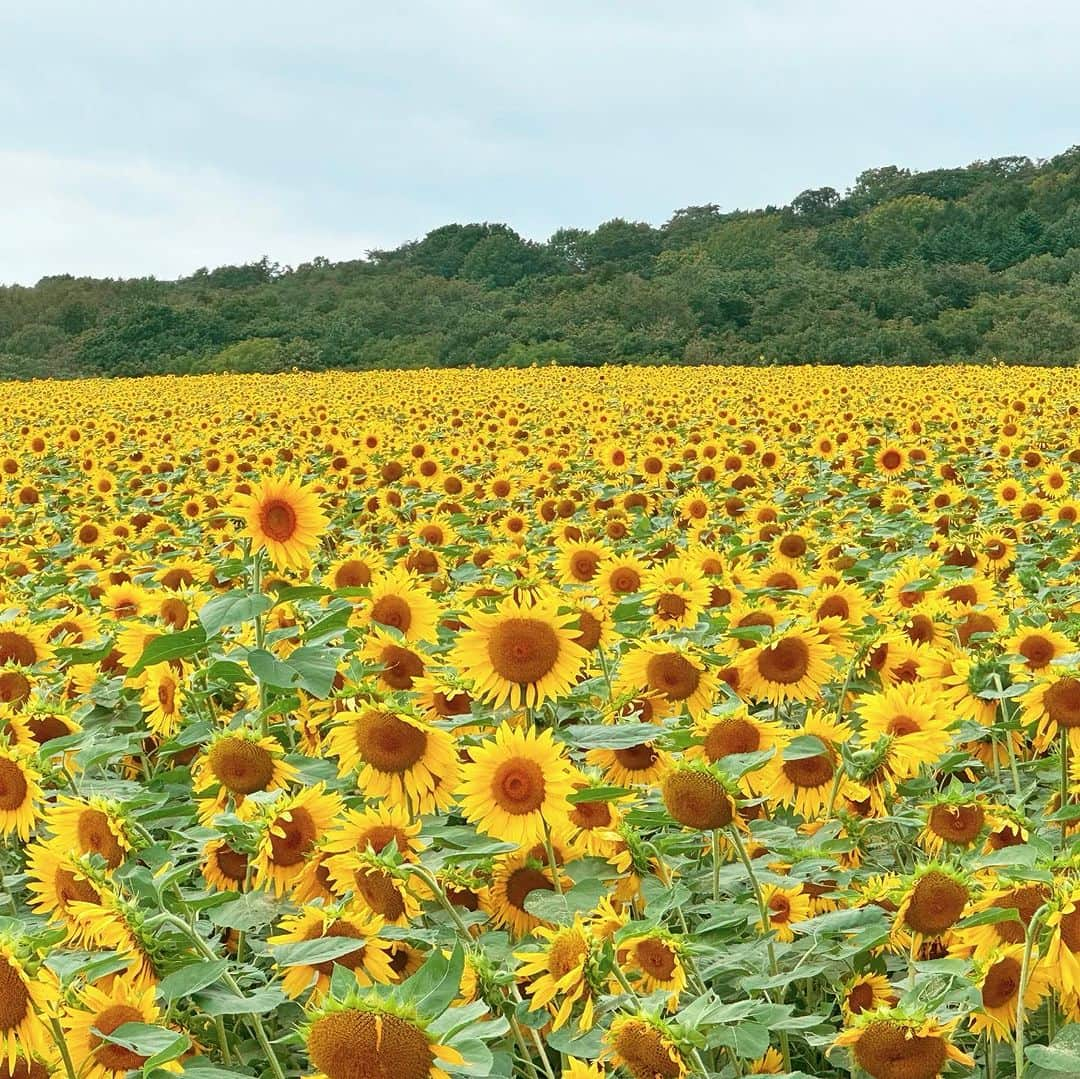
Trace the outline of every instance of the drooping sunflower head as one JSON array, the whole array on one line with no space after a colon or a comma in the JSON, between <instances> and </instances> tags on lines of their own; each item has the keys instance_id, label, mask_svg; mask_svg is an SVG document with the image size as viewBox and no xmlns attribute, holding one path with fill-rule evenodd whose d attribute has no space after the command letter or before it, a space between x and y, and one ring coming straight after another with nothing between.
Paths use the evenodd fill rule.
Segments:
<instances>
[{"instance_id":1,"label":"drooping sunflower head","mask_svg":"<svg viewBox=\"0 0 1080 1079\"><path fill-rule=\"evenodd\" d=\"M107 868L111 870L119 866L133 846L122 807L110 800L97 797L86 799L60 798L55 807L45 813L45 824L58 847L83 855L98 855L103 859Z\"/></svg>"},{"instance_id":2,"label":"drooping sunflower head","mask_svg":"<svg viewBox=\"0 0 1080 1079\"><path fill-rule=\"evenodd\" d=\"M835 1040L834 1046L852 1046L855 1061L873 1079L937 1079L950 1059L966 1067L974 1067L974 1059L958 1050L951 1043L950 1036L954 1023L944 1025L924 1015L893 1008L864 1013L855 1018L852 1025Z\"/></svg>"},{"instance_id":3,"label":"drooping sunflower head","mask_svg":"<svg viewBox=\"0 0 1080 1079\"><path fill-rule=\"evenodd\" d=\"M896 925L917 938L939 939L947 934L961 919L972 897L971 885L963 873L942 864L928 863L919 868L908 880L896 919Z\"/></svg>"},{"instance_id":4,"label":"drooping sunflower head","mask_svg":"<svg viewBox=\"0 0 1080 1079\"><path fill-rule=\"evenodd\" d=\"M276 740L247 727L215 732L196 768L196 791L202 791L217 786L226 793L240 800L253 793L281 788L295 777L296 769L283 760L283 749Z\"/></svg>"},{"instance_id":5,"label":"drooping sunflower head","mask_svg":"<svg viewBox=\"0 0 1080 1079\"><path fill-rule=\"evenodd\" d=\"M362 1061L369 1075L393 1075L399 1079L449 1079L439 1062L458 1064L464 1062L460 1053L428 1030L428 1024L412 1008L370 995L357 994L340 1001L328 996L315 1011L310 1011L302 1033L312 1066L318 1070L315 1079L355 1079L359 1075L358 1064Z\"/></svg>"},{"instance_id":6,"label":"drooping sunflower head","mask_svg":"<svg viewBox=\"0 0 1080 1079\"><path fill-rule=\"evenodd\" d=\"M670 1028L656 1016L643 1014L620 1014L612 1022L605 1039L607 1055L627 1070L634 1079L680 1079L689 1072L686 1061Z\"/></svg>"},{"instance_id":7,"label":"drooping sunflower head","mask_svg":"<svg viewBox=\"0 0 1080 1079\"><path fill-rule=\"evenodd\" d=\"M116 978L107 992L93 985L86 986L79 995L77 1006L67 1011L62 1021L72 1055L82 1063L85 1070L81 1073L92 1079L120 1079L131 1071L141 1069L149 1057L114 1042L106 1041L102 1035L111 1035L122 1026L131 1023L154 1025L161 1015L154 1001L155 990L152 985L145 988L134 987L121 978Z\"/></svg>"},{"instance_id":8,"label":"drooping sunflower head","mask_svg":"<svg viewBox=\"0 0 1080 1079\"><path fill-rule=\"evenodd\" d=\"M732 822L736 804L731 782L715 768L691 763L682 763L670 770L662 781L662 795L665 807L672 818L685 827L706 831L712 831L726 826Z\"/></svg>"},{"instance_id":9,"label":"drooping sunflower head","mask_svg":"<svg viewBox=\"0 0 1080 1079\"><path fill-rule=\"evenodd\" d=\"M704 662L690 647L645 640L623 657L620 668L617 690L635 696L656 694L660 700L678 709L685 707L692 717L698 717L712 701L716 690L716 675L707 669Z\"/></svg>"}]
</instances>

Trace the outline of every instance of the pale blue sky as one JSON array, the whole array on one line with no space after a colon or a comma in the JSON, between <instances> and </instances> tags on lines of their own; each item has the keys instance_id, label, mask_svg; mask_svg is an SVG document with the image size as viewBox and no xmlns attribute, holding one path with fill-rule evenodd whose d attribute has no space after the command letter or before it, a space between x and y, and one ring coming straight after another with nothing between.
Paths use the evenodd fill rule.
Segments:
<instances>
[{"instance_id":1,"label":"pale blue sky","mask_svg":"<svg viewBox=\"0 0 1080 1079\"><path fill-rule=\"evenodd\" d=\"M31 283L48 273L173 277L198 268L268 256L283 263L360 257L370 247L397 245L450 221L500 220L539 240L561 225L591 227L615 215L661 223L679 206L713 201L726 209L787 202L802 189L828 184L843 189L863 168L891 163L922 169L1013 153L1047 157L1080 141L1080 5L1070 2L1017 3L988 0L667 2L367 2L251 0L5 0L0 18L0 282Z\"/></svg>"}]
</instances>

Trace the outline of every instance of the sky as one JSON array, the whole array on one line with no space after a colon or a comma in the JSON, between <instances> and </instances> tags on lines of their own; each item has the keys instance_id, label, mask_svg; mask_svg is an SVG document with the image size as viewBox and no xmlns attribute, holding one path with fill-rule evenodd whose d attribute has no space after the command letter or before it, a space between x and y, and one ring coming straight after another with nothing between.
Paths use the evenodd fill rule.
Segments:
<instances>
[{"instance_id":1,"label":"sky","mask_svg":"<svg viewBox=\"0 0 1080 1079\"><path fill-rule=\"evenodd\" d=\"M193 0L35 0L0 4L0 282L28 284L50 274L174 278L204 267L269 258L284 265L358 258L372 248L397 246L451 221L502 221L537 240L564 226L591 227L616 216L662 224L679 207L714 202L726 210L787 203L803 189L828 185L843 191L863 169L888 164L929 169L1011 154L1048 157L1080 142L1080 4L1045 0L1035 6L992 0L911 0L901 5L873 0L543 1Z\"/></svg>"}]
</instances>

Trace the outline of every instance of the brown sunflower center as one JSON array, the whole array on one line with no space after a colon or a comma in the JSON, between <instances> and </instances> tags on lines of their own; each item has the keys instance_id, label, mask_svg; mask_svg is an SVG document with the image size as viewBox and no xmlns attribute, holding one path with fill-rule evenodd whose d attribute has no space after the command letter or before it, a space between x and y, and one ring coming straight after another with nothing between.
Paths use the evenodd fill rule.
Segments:
<instances>
[{"instance_id":1,"label":"brown sunflower center","mask_svg":"<svg viewBox=\"0 0 1080 1079\"><path fill-rule=\"evenodd\" d=\"M782 893L778 892L772 895L767 904L770 911L770 922L775 925L787 924L791 918L791 906L789 898Z\"/></svg>"},{"instance_id":2,"label":"brown sunflower center","mask_svg":"<svg viewBox=\"0 0 1080 1079\"><path fill-rule=\"evenodd\" d=\"M677 956L673 948L664 941L656 938L649 937L638 942L634 949L634 957L637 964L644 972L659 981L666 982L674 975L677 964Z\"/></svg>"},{"instance_id":3,"label":"brown sunflower center","mask_svg":"<svg viewBox=\"0 0 1080 1079\"><path fill-rule=\"evenodd\" d=\"M705 753L709 760L714 762L728 755L741 754L756 752L761 747L761 738L759 729L747 720L739 717L728 717L721 720L710 728L704 739L703 745Z\"/></svg>"},{"instance_id":4,"label":"brown sunflower center","mask_svg":"<svg viewBox=\"0 0 1080 1079\"><path fill-rule=\"evenodd\" d=\"M383 870L371 867L358 870L354 873L357 892L371 910L390 922L396 922L405 914L405 903L399 888L391 875Z\"/></svg>"},{"instance_id":5,"label":"brown sunflower center","mask_svg":"<svg viewBox=\"0 0 1080 1079\"><path fill-rule=\"evenodd\" d=\"M515 870L507 877L506 888L507 902L516 910L525 911L524 902L527 896L536 890L549 891L554 891L553 883L540 870L526 866Z\"/></svg>"},{"instance_id":6,"label":"brown sunflower center","mask_svg":"<svg viewBox=\"0 0 1080 1079\"><path fill-rule=\"evenodd\" d=\"M548 973L556 982L581 965L588 951L588 943L578 930L568 929L558 934L552 941L548 951Z\"/></svg>"},{"instance_id":7,"label":"brown sunflower center","mask_svg":"<svg viewBox=\"0 0 1080 1079\"><path fill-rule=\"evenodd\" d=\"M328 975L332 973L335 964L354 970L362 965L365 953L365 948L363 945L354 950L328 961L314 964L314 968L323 974ZM326 931L324 937L366 940L365 934L355 926L348 922L342 921L336 921ZM316 932L315 938L319 937Z\"/></svg>"},{"instance_id":8,"label":"brown sunflower center","mask_svg":"<svg viewBox=\"0 0 1080 1079\"><path fill-rule=\"evenodd\" d=\"M427 747L427 737L424 731L389 712L378 710L371 710L365 714L357 724L356 733L357 746L363 761L380 772L399 775L407 771L422 758Z\"/></svg>"},{"instance_id":9,"label":"brown sunflower center","mask_svg":"<svg viewBox=\"0 0 1080 1079\"><path fill-rule=\"evenodd\" d=\"M874 1006L873 988L870 984L863 982L855 986L849 991L846 1001L848 1009L853 1015L858 1015Z\"/></svg>"},{"instance_id":10,"label":"brown sunflower center","mask_svg":"<svg viewBox=\"0 0 1080 1079\"><path fill-rule=\"evenodd\" d=\"M803 536L797 533L792 533L784 536L779 542L778 547L781 554L788 558L797 559L806 554L808 547L807 543Z\"/></svg>"},{"instance_id":11,"label":"brown sunflower center","mask_svg":"<svg viewBox=\"0 0 1080 1079\"><path fill-rule=\"evenodd\" d=\"M575 553L570 562L571 575L578 581L587 582L593 579L597 571L600 560L599 555L591 551L580 551Z\"/></svg>"},{"instance_id":12,"label":"brown sunflower center","mask_svg":"<svg viewBox=\"0 0 1080 1079\"><path fill-rule=\"evenodd\" d=\"M831 754L826 753L810 757L783 761L781 767L785 776L796 788L809 789L821 788L833 782L835 771L835 764Z\"/></svg>"},{"instance_id":13,"label":"brown sunflower center","mask_svg":"<svg viewBox=\"0 0 1080 1079\"><path fill-rule=\"evenodd\" d=\"M666 1038L647 1021L640 1019L631 1019L619 1026L613 1038L613 1047L630 1072L634 1079L674 1079L684 1073L683 1065L675 1057L674 1048Z\"/></svg>"},{"instance_id":14,"label":"brown sunflower center","mask_svg":"<svg viewBox=\"0 0 1080 1079\"><path fill-rule=\"evenodd\" d=\"M942 1038L935 1036L912 1036L908 1029L890 1020L880 1020L869 1024L863 1031L854 1049L855 1057L860 1066L874 1079L936 1079L947 1058L946 1044Z\"/></svg>"},{"instance_id":15,"label":"brown sunflower center","mask_svg":"<svg viewBox=\"0 0 1080 1079\"><path fill-rule=\"evenodd\" d=\"M7 1033L17 1028L27 1016L30 1006L30 998L25 984L18 971L10 961L0 956L0 1033Z\"/></svg>"},{"instance_id":16,"label":"brown sunflower center","mask_svg":"<svg viewBox=\"0 0 1080 1079\"><path fill-rule=\"evenodd\" d=\"M587 830L608 828L612 822L611 808L606 802L600 801L578 803L573 806L568 817L576 827Z\"/></svg>"},{"instance_id":17,"label":"brown sunflower center","mask_svg":"<svg viewBox=\"0 0 1080 1079\"><path fill-rule=\"evenodd\" d=\"M955 806L942 804L933 807L929 816L929 827L933 833L948 842L960 845L970 845L982 830L985 818L985 814L982 808L976 804Z\"/></svg>"},{"instance_id":18,"label":"brown sunflower center","mask_svg":"<svg viewBox=\"0 0 1080 1079\"><path fill-rule=\"evenodd\" d=\"M649 689L662 692L669 701L682 701L692 696L697 690L700 683L701 673L687 658L675 652L665 652L651 656L646 666L646 676Z\"/></svg>"},{"instance_id":19,"label":"brown sunflower center","mask_svg":"<svg viewBox=\"0 0 1080 1079\"><path fill-rule=\"evenodd\" d=\"M886 727L886 732L891 736L896 737L900 737L921 732L921 725L913 718L907 715L899 715L891 717Z\"/></svg>"},{"instance_id":20,"label":"brown sunflower center","mask_svg":"<svg viewBox=\"0 0 1080 1079\"><path fill-rule=\"evenodd\" d=\"M644 743L636 746L620 748L613 751L613 755L618 764L628 771L646 771L652 767L658 758L658 754L651 744Z\"/></svg>"},{"instance_id":21,"label":"brown sunflower center","mask_svg":"<svg viewBox=\"0 0 1080 1079\"><path fill-rule=\"evenodd\" d=\"M0 1061L0 1079L51 1079L46 1066L36 1061L29 1061L24 1057L20 1056L15 1059L13 1066L9 1066L7 1059Z\"/></svg>"},{"instance_id":22,"label":"brown sunflower center","mask_svg":"<svg viewBox=\"0 0 1080 1079\"><path fill-rule=\"evenodd\" d=\"M372 576L370 568L367 564L359 560L353 559L342 563L335 572L333 580L335 588L365 587L371 583Z\"/></svg>"},{"instance_id":23,"label":"brown sunflower center","mask_svg":"<svg viewBox=\"0 0 1080 1079\"><path fill-rule=\"evenodd\" d=\"M13 631L2 631L0 635L0 665L12 662L19 666L28 667L33 665L37 659L37 651L32 641L23 634Z\"/></svg>"},{"instance_id":24,"label":"brown sunflower center","mask_svg":"<svg viewBox=\"0 0 1080 1079\"><path fill-rule=\"evenodd\" d=\"M1026 659L1026 666L1030 669L1038 669L1048 665L1055 655L1055 649L1053 643L1039 634L1029 634L1020 642L1019 651Z\"/></svg>"},{"instance_id":25,"label":"brown sunflower center","mask_svg":"<svg viewBox=\"0 0 1080 1079\"><path fill-rule=\"evenodd\" d=\"M1080 907L1062 915L1059 927L1063 943L1074 953L1080 953Z\"/></svg>"},{"instance_id":26,"label":"brown sunflower center","mask_svg":"<svg viewBox=\"0 0 1080 1079\"><path fill-rule=\"evenodd\" d=\"M234 794L246 795L267 789L273 779L274 763L270 752L262 746L245 738L227 737L217 741L209 752L208 761L212 772L219 783Z\"/></svg>"},{"instance_id":27,"label":"brown sunflower center","mask_svg":"<svg viewBox=\"0 0 1080 1079\"><path fill-rule=\"evenodd\" d=\"M1080 727L1080 681L1070 677L1063 677L1051 684L1046 691L1044 697L1044 707L1050 719L1062 728L1071 728Z\"/></svg>"},{"instance_id":28,"label":"brown sunflower center","mask_svg":"<svg viewBox=\"0 0 1080 1079\"><path fill-rule=\"evenodd\" d=\"M283 867L291 867L304 861L316 840L318 835L316 824L309 811L302 807L294 807L290 813L290 820L279 816L274 823L274 831L270 838L273 864Z\"/></svg>"},{"instance_id":29,"label":"brown sunflower center","mask_svg":"<svg viewBox=\"0 0 1080 1079\"><path fill-rule=\"evenodd\" d=\"M537 762L522 758L512 758L499 765L494 774L491 784L491 796L500 809L512 815L522 815L537 811L543 804L545 793L545 782L542 769Z\"/></svg>"},{"instance_id":30,"label":"brown sunflower center","mask_svg":"<svg viewBox=\"0 0 1080 1079\"><path fill-rule=\"evenodd\" d=\"M796 637L785 637L775 644L762 649L757 658L757 669L762 678L769 682L788 685L799 682L808 672L810 660L810 651L805 642Z\"/></svg>"},{"instance_id":31,"label":"brown sunflower center","mask_svg":"<svg viewBox=\"0 0 1080 1079\"><path fill-rule=\"evenodd\" d=\"M297 517L294 509L286 500L278 498L269 498L261 505L259 511L259 520L261 531L272 540L281 543L286 542L292 538L296 531L297 525Z\"/></svg>"},{"instance_id":32,"label":"brown sunflower center","mask_svg":"<svg viewBox=\"0 0 1080 1079\"><path fill-rule=\"evenodd\" d=\"M395 645L387 645L382 648L379 658L384 667L381 677L383 681L393 689L402 690L411 689L415 679L422 676L424 672L424 665L421 657L411 650Z\"/></svg>"},{"instance_id":33,"label":"brown sunflower center","mask_svg":"<svg viewBox=\"0 0 1080 1079\"><path fill-rule=\"evenodd\" d=\"M1020 983L1021 965L1014 957L1005 957L990 968L986 975L982 990L982 999L984 1007L991 1009L1000 1007L1012 1001L1016 996Z\"/></svg>"},{"instance_id":34,"label":"brown sunflower center","mask_svg":"<svg viewBox=\"0 0 1080 1079\"><path fill-rule=\"evenodd\" d=\"M1049 891L1045 885L1030 885L1016 889L993 902L994 907L1002 909L1016 909L1020 917L1019 921L1002 921L994 923L994 928L998 937L1005 943L1023 943L1026 936L1026 928L1035 913L1048 897ZM1080 918L1077 918L1076 950L1080 950Z\"/></svg>"},{"instance_id":35,"label":"brown sunflower center","mask_svg":"<svg viewBox=\"0 0 1080 1079\"><path fill-rule=\"evenodd\" d=\"M26 803L29 788L24 772L15 761L0 756L0 811L16 811Z\"/></svg>"},{"instance_id":36,"label":"brown sunflower center","mask_svg":"<svg viewBox=\"0 0 1080 1079\"><path fill-rule=\"evenodd\" d=\"M78 876L70 870L61 866L56 869L53 882L58 902L61 908L66 908L67 904L74 901L95 904L100 903L100 896L96 889L86 880Z\"/></svg>"},{"instance_id":37,"label":"brown sunflower center","mask_svg":"<svg viewBox=\"0 0 1080 1079\"><path fill-rule=\"evenodd\" d=\"M375 853L380 853L392 843L403 853L409 849L409 841L406 834L392 825L383 825L370 827L358 838L357 849L364 850L369 848Z\"/></svg>"},{"instance_id":38,"label":"brown sunflower center","mask_svg":"<svg viewBox=\"0 0 1080 1079\"><path fill-rule=\"evenodd\" d=\"M425 1033L413 1024L388 1012L380 1015L356 1009L350 1009L325 1015L315 1021L308 1034L308 1051L312 1064L329 1079L426 1079L431 1073L435 1058Z\"/></svg>"},{"instance_id":39,"label":"brown sunflower center","mask_svg":"<svg viewBox=\"0 0 1080 1079\"><path fill-rule=\"evenodd\" d=\"M88 1043L94 1051L94 1061L103 1068L122 1075L131 1070L141 1068L148 1058L120 1045L104 1041L100 1035L90 1032ZM146 1020L140 1011L128 1004L116 1004L105 1009L96 1016L92 1025L103 1035L110 1035L124 1024L131 1023L142 1023Z\"/></svg>"},{"instance_id":40,"label":"brown sunflower center","mask_svg":"<svg viewBox=\"0 0 1080 1079\"><path fill-rule=\"evenodd\" d=\"M123 851L110 826L109 818L106 813L97 809L90 808L80 811L76 830L80 853L96 853L103 858L110 869L116 868L123 859Z\"/></svg>"},{"instance_id":41,"label":"brown sunflower center","mask_svg":"<svg viewBox=\"0 0 1080 1079\"><path fill-rule=\"evenodd\" d=\"M248 865L248 859L246 854L236 851L230 847L223 847L216 852L216 863L223 876L232 881L240 883L246 882Z\"/></svg>"},{"instance_id":42,"label":"brown sunflower center","mask_svg":"<svg viewBox=\"0 0 1080 1079\"><path fill-rule=\"evenodd\" d=\"M492 629L487 646L489 659L496 672L507 681L521 685L537 683L552 671L558 661L561 649L558 635L552 626L541 620L525 617L513 617L498 624Z\"/></svg>"},{"instance_id":43,"label":"brown sunflower center","mask_svg":"<svg viewBox=\"0 0 1080 1079\"><path fill-rule=\"evenodd\" d=\"M840 595L831 595L820 604L817 610L817 618L822 619L835 617L847 620L850 615L850 607L846 599Z\"/></svg>"},{"instance_id":44,"label":"brown sunflower center","mask_svg":"<svg viewBox=\"0 0 1080 1079\"><path fill-rule=\"evenodd\" d=\"M718 829L732 822L734 808L732 801L722 783L714 775L693 769L678 769L669 773L663 782L662 793L665 806L672 818L685 826L707 831Z\"/></svg>"},{"instance_id":45,"label":"brown sunflower center","mask_svg":"<svg viewBox=\"0 0 1080 1079\"><path fill-rule=\"evenodd\" d=\"M933 870L922 876L913 889L905 920L908 927L917 933L927 936L939 936L954 925L961 917L969 896L968 890L964 885L943 873Z\"/></svg>"},{"instance_id":46,"label":"brown sunflower center","mask_svg":"<svg viewBox=\"0 0 1080 1079\"><path fill-rule=\"evenodd\" d=\"M689 608L687 602L683 597L673 593L664 593L657 600L654 607L657 617L662 621L677 621L685 616Z\"/></svg>"},{"instance_id":47,"label":"brown sunflower center","mask_svg":"<svg viewBox=\"0 0 1080 1079\"><path fill-rule=\"evenodd\" d=\"M630 567L621 567L612 572L609 581L612 591L622 594L630 594L638 591L641 586L641 578L637 571Z\"/></svg>"},{"instance_id":48,"label":"brown sunflower center","mask_svg":"<svg viewBox=\"0 0 1080 1079\"><path fill-rule=\"evenodd\" d=\"M412 622L412 611L407 599L397 595L386 595L379 598L374 604L371 611L371 619L378 623L398 629L403 633L407 632Z\"/></svg>"}]
</instances>

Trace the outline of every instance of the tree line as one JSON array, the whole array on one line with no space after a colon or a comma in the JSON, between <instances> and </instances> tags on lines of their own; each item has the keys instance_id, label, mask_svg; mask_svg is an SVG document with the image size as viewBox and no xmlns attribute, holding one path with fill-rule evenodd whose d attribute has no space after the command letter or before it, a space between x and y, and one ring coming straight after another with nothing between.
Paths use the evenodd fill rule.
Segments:
<instances>
[{"instance_id":1,"label":"tree line","mask_svg":"<svg viewBox=\"0 0 1080 1079\"><path fill-rule=\"evenodd\" d=\"M829 187L803 191L786 206L726 212L712 204L682 208L660 227L616 218L592 230L560 229L545 242L528 241L504 223L449 224L395 249L369 251L363 259L333 263L321 257L293 268L269 261L199 270L179 280L46 277L32 287L0 287L0 377L19 378L306 369L629 363L882 363L1002 362L1056 365L1080 361L1080 146L1045 161L1010 156L921 173L893 166L866 170L843 194Z\"/></svg>"}]
</instances>

